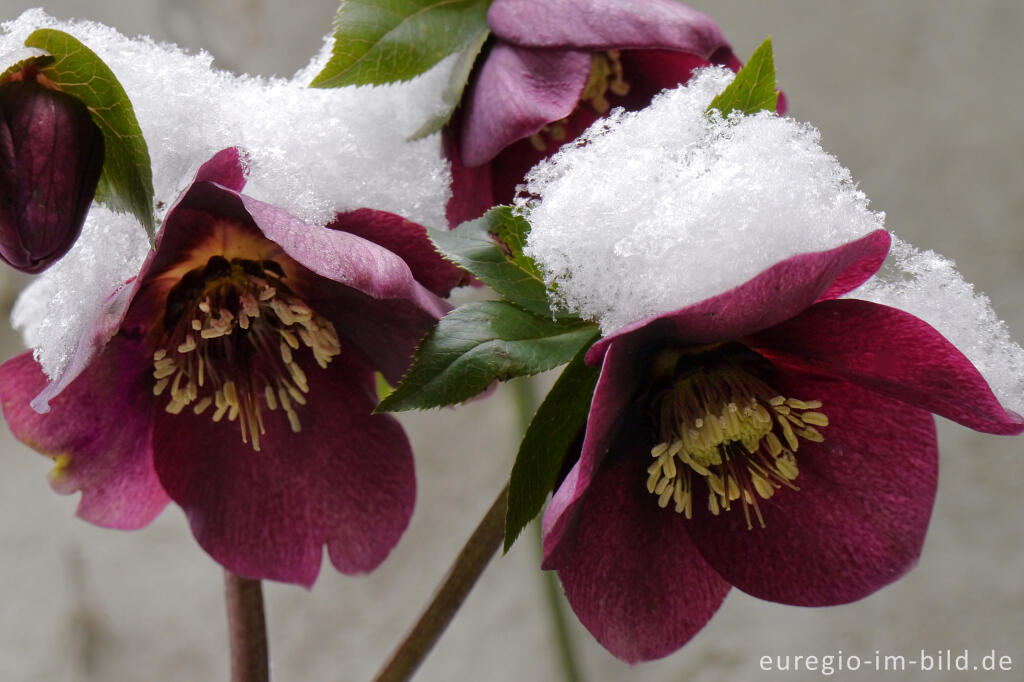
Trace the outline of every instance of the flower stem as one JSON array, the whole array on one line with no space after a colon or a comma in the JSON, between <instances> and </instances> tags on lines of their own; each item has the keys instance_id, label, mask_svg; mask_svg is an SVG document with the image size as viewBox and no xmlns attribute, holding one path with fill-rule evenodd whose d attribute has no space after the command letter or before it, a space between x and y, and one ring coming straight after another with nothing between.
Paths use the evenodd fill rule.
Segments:
<instances>
[{"instance_id":1,"label":"flower stem","mask_svg":"<svg viewBox=\"0 0 1024 682\"><path fill-rule=\"evenodd\" d=\"M268 649L261 581L241 577L225 570L225 594L231 662L231 682L269 682Z\"/></svg>"},{"instance_id":2,"label":"flower stem","mask_svg":"<svg viewBox=\"0 0 1024 682\"><path fill-rule=\"evenodd\" d=\"M498 496L460 552L443 582L413 628L400 643L387 663L373 680L376 682L404 682L410 679L440 637L500 546L504 533L504 522L508 490L507 485Z\"/></svg>"}]
</instances>

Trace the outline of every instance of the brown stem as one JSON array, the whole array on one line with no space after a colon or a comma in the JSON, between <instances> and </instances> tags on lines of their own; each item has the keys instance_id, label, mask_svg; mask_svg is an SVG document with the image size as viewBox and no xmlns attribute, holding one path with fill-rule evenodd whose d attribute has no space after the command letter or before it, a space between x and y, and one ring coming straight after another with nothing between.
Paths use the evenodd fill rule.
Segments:
<instances>
[{"instance_id":1,"label":"brown stem","mask_svg":"<svg viewBox=\"0 0 1024 682\"><path fill-rule=\"evenodd\" d=\"M225 570L225 594L231 662L231 682L269 682L268 648L261 581L243 578Z\"/></svg>"},{"instance_id":2,"label":"brown stem","mask_svg":"<svg viewBox=\"0 0 1024 682\"><path fill-rule=\"evenodd\" d=\"M374 682L404 682L409 680L443 633L477 581L488 563L500 546L504 533L504 521L508 490L507 485L501 492L460 552L433 598L411 630L398 646L387 663L374 679Z\"/></svg>"}]
</instances>

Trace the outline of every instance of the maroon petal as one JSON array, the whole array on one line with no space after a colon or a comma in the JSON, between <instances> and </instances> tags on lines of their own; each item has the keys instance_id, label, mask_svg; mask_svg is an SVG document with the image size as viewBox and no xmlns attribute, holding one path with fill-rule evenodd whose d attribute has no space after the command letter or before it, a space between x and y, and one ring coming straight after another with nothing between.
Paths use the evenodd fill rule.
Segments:
<instances>
[{"instance_id":1,"label":"maroon petal","mask_svg":"<svg viewBox=\"0 0 1024 682\"><path fill-rule=\"evenodd\" d=\"M589 0L495 0L488 13L488 22L498 39L524 47L569 48L596 50L621 49L667 49L690 52L708 60L717 50L729 46L719 27L708 17L674 0L633 0L629 2L616 2Z\"/></svg>"},{"instance_id":2,"label":"maroon petal","mask_svg":"<svg viewBox=\"0 0 1024 682\"><path fill-rule=\"evenodd\" d=\"M576 549L558 572L573 610L596 639L615 656L631 663L663 657L680 648L703 627L719 607L730 587L707 565L687 535L682 516L658 507L656 498L646 492L645 481L646 452L634 452L603 468L594 480L580 514Z\"/></svg>"},{"instance_id":3,"label":"maroon petal","mask_svg":"<svg viewBox=\"0 0 1024 682\"><path fill-rule=\"evenodd\" d=\"M143 527L159 514L169 500L155 474L150 446L150 411L151 403L148 355L139 342L118 335L83 373L53 400L48 414L38 414L28 404L48 380L29 353L23 353L0 366L0 398L6 420L16 438L57 461L50 479L54 489L63 494L81 491L82 497L77 512L81 518L101 526L124 529Z\"/></svg>"},{"instance_id":4,"label":"maroon petal","mask_svg":"<svg viewBox=\"0 0 1024 682\"><path fill-rule=\"evenodd\" d=\"M1024 418L1002 407L985 380L969 360L936 330L925 322L904 311L866 301L844 299L818 303L795 318L755 335L753 343L792 362L837 376L875 392L940 415L979 431L1000 434L1017 434L1024 431Z\"/></svg>"},{"instance_id":5,"label":"maroon petal","mask_svg":"<svg viewBox=\"0 0 1024 682\"><path fill-rule=\"evenodd\" d=\"M802 441L796 454L800 472L795 482L799 491L782 488L769 500L757 500L766 526L748 529L742 511L736 508L715 517L706 511L704 494L695 499L695 515L685 526L708 563L734 586L757 597L794 605L821 606L850 602L865 597L903 575L916 563L923 543L935 496L938 458L934 421L929 413L840 380L793 373L782 373L770 383L783 394L805 400L820 399L830 424L821 429L825 439L821 445Z\"/></svg>"},{"instance_id":6,"label":"maroon petal","mask_svg":"<svg viewBox=\"0 0 1024 682\"><path fill-rule=\"evenodd\" d=\"M311 587L319 571L324 544L333 563L343 573L369 572L384 560L407 526L416 496L411 448L399 424L391 416L370 414L376 403L373 373L345 348L326 370L310 368L308 404L297 409L303 430L293 434L282 412L263 410L267 430L258 453L242 442L237 424L224 421L214 424L209 414L197 415L186 409L181 415L157 414L154 431L156 469L166 490L185 511L198 543L226 568L245 577L286 581Z\"/></svg>"},{"instance_id":7,"label":"maroon petal","mask_svg":"<svg viewBox=\"0 0 1024 682\"><path fill-rule=\"evenodd\" d=\"M605 355L589 412L580 458L554 494L545 511L543 519L544 545L543 568L548 569L560 568L571 551L577 526L577 516L585 496L613 442L638 384L637 379L639 358L628 344L612 344Z\"/></svg>"},{"instance_id":8,"label":"maroon petal","mask_svg":"<svg viewBox=\"0 0 1024 682\"><path fill-rule=\"evenodd\" d=\"M681 345L696 345L736 339L773 326L800 313L822 297L859 279L872 264L880 264L889 248L890 236L885 230L878 230L862 238L827 251L800 254L775 264L747 282L724 293L687 307L627 325L597 342L587 354L587 363L596 364L614 340L629 336L631 344L641 345L667 339Z\"/></svg>"},{"instance_id":9,"label":"maroon petal","mask_svg":"<svg viewBox=\"0 0 1024 682\"><path fill-rule=\"evenodd\" d=\"M582 51L547 49L522 49L499 41L493 45L466 97L460 150L462 163L471 168L486 163L512 142L533 134L549 123L568 116L576 107L590 72L592 55Z\"/></svg>"},{"instance_id":10,"label":"maroon petal","mask_svg":"<svg viewBox=\"0 0 1024 682\"><path fill-rule=\"evenodd\" d=\"M391 384L396 386L408 368L414 352L420 341L435 325L438 317L424 312L420 307L404 299L377 300L359 292L324 281L325 286L318 287L310 293L307 300L314 309L332 321L344 344L359 352L371 366L380 371Z\"/></svg>"},{"instance_id":11,"label":"maroon petal","mask_svg":"<svg viewBox=\"0 0 1024 682\"><path fill-rule=\"evenodd\" d=\"M230 190L240 191L244 188L247 179L244 164L246 156L244 151L238 148L227 148L219 152L201 166L193 182L213 182L221 185Z\"/></svg>"},{"instance_id":12,"label":"maroon petal","mask_svg":"<svg viewBox=\"0 0 1024 682\"><path fill-rule=\"evenodd\" d=\"M349 287L376 299L402 299L415 304L425 312L438 319L449 311L448 306L416 281L408 265L398 256L387 249L358 236L337 230L308 224L279 208L243 195L236 195L262 233L296 261L316 274Z\"/></svg>"},{"instance_id":13,"label":"maroon petal","mask_svg":"<svg viewBox=\"0 0 1024 682\"><path fill-rule=\"evenodd\" d=\"M492 187L491 169L487 164L471 169L465 165L458 147L462 129L461 112L456 112L451 123L442 130L442 148L444 156L449 162L452 179L451 186L452 195L446 207L446 216L449 228L453 228L466 221L473 220L483 215L489 208L507 200L498 198Z\"/></svg>"},{"instance_id":14,"label":"maroon petal","mask_svg":"<svg viewBox=\"0 0 1024 682\"><path fill-rule=\"evenodd\" d=\"M335 221L326 227L350 233L384 247L404 260L417 281L438 296L447 297L453 287L466 282L467 274L439 254L428 237L426 230L423 226L389 212L363 208L338 215Z\"/></svg>"}]
</instances>

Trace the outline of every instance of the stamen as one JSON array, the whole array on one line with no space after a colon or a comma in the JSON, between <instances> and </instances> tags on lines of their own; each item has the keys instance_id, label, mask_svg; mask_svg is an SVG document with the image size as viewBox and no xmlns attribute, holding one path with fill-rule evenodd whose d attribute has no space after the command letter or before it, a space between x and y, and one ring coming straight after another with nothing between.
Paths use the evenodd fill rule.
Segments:
<instances>
[{"instance_id":1,"label":"stamen","mask_svg":"<svg viewBox=\"0 0 1024 682\"><path fill-rule=\"evenodd\" d=\"M204 266L188 272L170 292L165 316L166 342L153 353L154 395L159 396L169 388L170 399L164 410L176 415L189 405L197 416L213 406L212 421L238 421L241 438L259 452L261 435L267 433L261 407L274 411L280 406L293 433L302 428L296 406L306 405L310 389L308 378L301 365L307 349L319 367L325 368L342 349L332 324L318 315L283 282L284 269L272 261L231 260L215 256Z\"/></svg>"},{"instance_id":2,"label":"stamen","mask_svg":"<svg viewBox=\"0 0 1024 682\"><path fill-rule=\"evenodd\" d=\"M663 508L673 499L675 512L692 519L694 474L704 479L708 497L708 510L714 515L730 510L735 502L740 502L748 527L753 528L753 518L763 527L764 521L758 499L770 499L782 486L797 490L793 482L799 473L796 456L801 440L820 443L825 439L817 427L829 426L828 416L817 410L823 406L819 400L804 400L779 395L724 351L717 350L682 358L672 385L656 397L655 412L660 418L660 441L651 448L652 463L648 466L646 487L651 494L658 496L657 504Z\"/></svg>"}]
</instances>

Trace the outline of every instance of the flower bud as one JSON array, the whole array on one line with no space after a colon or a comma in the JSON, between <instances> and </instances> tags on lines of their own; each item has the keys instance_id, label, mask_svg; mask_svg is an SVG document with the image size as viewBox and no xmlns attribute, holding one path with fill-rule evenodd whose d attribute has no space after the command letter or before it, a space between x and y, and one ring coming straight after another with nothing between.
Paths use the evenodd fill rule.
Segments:
<instances>
[{"instance_id":1,"label":"flower bud","mask_svg":"<svg viewBox=\"0 0 1024 682\"><path fill-rule=\"evenodd\" d=\"M102 132L93 121L86 106L73 96L44 86L33 79L7 81L0 85L0 257L18 270L34 273L44 270L66 253L78 237L87 211L92 201L103 165L104 145Z\"/></svg>"}]
</instances>

